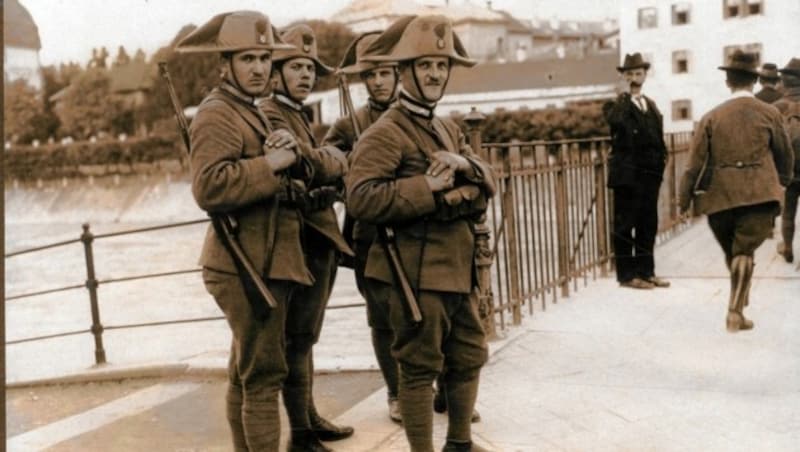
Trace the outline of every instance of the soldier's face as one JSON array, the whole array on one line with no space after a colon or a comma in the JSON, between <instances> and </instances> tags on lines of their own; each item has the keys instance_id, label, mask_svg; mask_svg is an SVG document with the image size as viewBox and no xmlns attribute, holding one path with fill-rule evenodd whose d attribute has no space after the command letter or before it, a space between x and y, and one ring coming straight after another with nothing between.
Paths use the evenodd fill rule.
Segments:
<instances>
[{"instance_id":1,"label":"soldier's face","mask_svg":"<svg viewBox=\"0 0 800 452\"><path fill-rule=\"evenodd\" d=\"M374 100L380 103L388 103L394 96L394 92L396 85L396 81L397 77L394 68L390 67L379 67L363 74L362 77L369 93Z\"/></svg>"},{"instance_id":2,"label":"soldier's face","mask_svg":"<svg viewBox=\"0 0 800 452\"><path fill-rule=\"evenodd\" d=\"M234 53L231 57L231 69L235 77L235 81L244 92L252 96L257 96L262 94L266 90L269 80L269 76L271 72L271 53L266 50L246 50Z\"/></svg>"},{"instance_id":3,"label":"soldier's face","mask_svg":"<svg viewBox=\"0 0 800 452\"><path fill-rule=\"evenodd\" d=\"M294 99L303 102L309 95L314 85L316 73L316 67L314 61L308 58L295 58L285 62L282 67L283 79L286 85L287 94Z\"/></svg>"},{"instance_id":4,"label":"soldier's face","mask_svg":"<svg viewBox=\"0 0 800 452\"><path fill-rule=\"evenodd\" d=\"M423 100L430 102L438 101L444 95L444 90L450 74L450 61L448 57L430 56L416 59L411 67L420 89ZM414 80L405 80L411 77L404 77L403 83L405 88L407 83L414 83Z\"/></svg>"}]
</instances>

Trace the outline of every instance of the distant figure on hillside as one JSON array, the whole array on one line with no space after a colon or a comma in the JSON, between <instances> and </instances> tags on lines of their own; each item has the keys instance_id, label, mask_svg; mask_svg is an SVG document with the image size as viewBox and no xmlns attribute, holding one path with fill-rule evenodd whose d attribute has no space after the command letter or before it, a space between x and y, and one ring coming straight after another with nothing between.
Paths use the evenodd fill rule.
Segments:
<instances>
[{"instance_id":1,"label":"distant figure on hillside","mask_svg":"<svg viewBox=\"0 0 800 452\"><path fill-rule=\"evenodd\" d=\"M613 189L614 215L614 232L613 243L618 283L624 287L639 289L652 289L656 287L669 287L669 282L656 276L653 250L658 226L658 198L667 156L666 146L663 137L663 118L653 100L642 94L642 87L651 63L644 61L640 53L626 55L622 66L617 68L622 78L622 85L617 100L604 104L603 111L610 128L612 140L612 149L609 159L608 187Z\"/></svg>"},{"instance_id":2,"label":"distant figure on hillside","mask_svg":"<svg viewBox=\"0 0 800 452\"><path fill-rule=\"evenodd\" d=\"M751 91L759 75L754 55L738 51L732 55L729 65L718 68L726 72L726 83L732 93L731 97L704 115L694 132L688 166L681 180L679 196L681 212L687 212L693 200L696 213L708 215L709 226L724 252L731 279L731 289L726 324L728 332L753 329L754 324L742 314L749 302L749 292L754 265L753 258L755 251L771 233L775 216L779 215L783 192L781 185L787 185L791 177L793 157L783 125L783 121L777 109L756 99Z\"/></svg>"},{"instance_id":3,"label":"distant figure on hillside","mask_svg":"<svg viewBox=\"0 0 800 452\"><path fill-rule=\"evenodd\" d=\"M778 243L778 253L782 255L787 262L791 263L793 259L793 241L795 230L795 220L800 194L800 58L792 58L788 64L780 70L783 85L785 90L782 98L773 103L784 116L784 124L789 136L794 153L794 168L793 179L787 187L785 192L781 226L782 236L782 241Z\"/></svg>"},{"instance_id":4,"label":"distant figure on hillside","mask_svg":"<svg viewBox=\"0 0 800 452\"><path fill-rule=\"evenodd\" d=\"M759 73L759 82L763 88L755 94L756 98L770 104L773 103L782 97L782 93L779 87L781 79L777 69L777 65L773 63L764 63Z\"/></svg>"}]
</instances>

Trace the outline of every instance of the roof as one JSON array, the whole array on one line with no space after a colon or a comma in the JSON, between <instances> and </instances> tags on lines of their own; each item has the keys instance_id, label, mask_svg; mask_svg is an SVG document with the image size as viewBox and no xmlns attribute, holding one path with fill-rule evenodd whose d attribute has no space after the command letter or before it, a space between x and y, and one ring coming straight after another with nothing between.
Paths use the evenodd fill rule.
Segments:
<instances>
[{"instance_id":1,"label":"roof","mask_svg":"<svg viewBox=\"0 0 800 452\"><path fill-rule=\"evenodd\" d=\"M456 67L448 84L447 94L467 94L472 93L552 88L572 86L585 86L617 83L619 76L616 70L619 60L619 54L615 53L593 55L582 58L541 60L506 63L490 63L480 64L470 69Z\"/></svg>"},{"instance_id":2,"label":"roof","mask_svg":"<svg viewBox=\"0 0 800 452\"><path fill-rule=\"evenodd\" d=\"M123 93L149 89L152 87L151 66L145 62L135 59L133 59L126 64L112 67L109 71L110 83L110 89L112 93Z\"/></svg>"},{"instance_id":3,"label":"roof","mask_svg":"<svg viewBox=\"0 0 800 452\"><path fill-rule=\"evenodd\" d=\"M28 10L18 2L20 0L7 0L3 2L3 32L4 46L25 48L29 49L40 50L41 46L40 38L38 28Z\"/></svg>"}]
</instances>

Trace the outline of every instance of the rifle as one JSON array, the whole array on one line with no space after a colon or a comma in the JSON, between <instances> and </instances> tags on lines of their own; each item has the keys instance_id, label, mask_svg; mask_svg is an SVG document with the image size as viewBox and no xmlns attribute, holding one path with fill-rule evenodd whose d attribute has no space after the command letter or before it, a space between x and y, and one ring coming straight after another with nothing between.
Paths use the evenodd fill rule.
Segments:
<instances>
[{"instance_id":1,"label":"rifle","mask_svg":"<svg viewBox=\"0 0 800 452\"><path fill-rule=\"evenodd\" d=\"M379 240L386 256L389 260L390 265L393 276L400 288L408 310L414 323L418 325L422 323L422 317L417 298L402 264L397 246L395 240L395 233L392 227L383 225L376 225ZM343 113L348 114L352 123L354 132L354 142L358 140L361 132L346 80L346 75L342 74L338 80L339 90Z\"/></svg>"},{"instance_id":2,"label":"rifle","mask_svg":"<svg viewBox=\"0 0 800 452\"><path fill-rule=\"evenodd\" d=\"M247 297L252 308L257 315L265 315L264 304L273 309L277 307L277 302L259 274L239 244L237 237L238 224L235 218L228 214L209 214L212 225L220 240L230 255L236 267ZM191 153L189 130L189 126L181 105L174 88L167 66L167 62L158 62L159 72L166 82L170 98L183 141L188 152Z\"/></svg>"}]
</instances>

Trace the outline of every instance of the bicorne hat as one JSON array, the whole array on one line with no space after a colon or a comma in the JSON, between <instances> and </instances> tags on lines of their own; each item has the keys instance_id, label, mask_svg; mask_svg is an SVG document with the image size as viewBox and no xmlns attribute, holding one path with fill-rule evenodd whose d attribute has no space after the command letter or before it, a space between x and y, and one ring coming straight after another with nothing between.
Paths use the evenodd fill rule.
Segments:
<instances>
[{"instance_id":1,"label":"bicorne hat","mask_svg":"<svg viewBox=\"0 0 800 452\"><path fill-rule=\"evenodd\" d=\"M637 52L633 54L626 54L622 65L617 67L618 72L624 72L627 70L631 70L641 68L648 70L650 67L650 63L643 60L641 53Z\"/></svg>"},{"instance_id":2,"label":"bicorne hat","mask_svg":"<svg viewBox=\"0 0 800 452\"><path fill-rule=\"evenodd\" d=\"M274 62L278 62L285 61L296 58L306 58L310 59L315 63L317 76L322 76L327 75L333 72L333 68L327 65L321 61L318 55L317 42L313 31L308 25L300 24L291 27L280 32L279 36L282 41L290 45L290 49L281 49L274 52L272 58Z\"/></svg>"},{"instance_id":3,"label":"bicorne hat","mask_svg":"<svg viewBox=\"0 0 800 452\"><path fill-rule=\"evenodd\" d=\"M453 28L452 23L449 19L441 15L432 15L418 16L401 17L381 34L375 40L366 50L367 55L362 60L380 63L391 62L401 62L429 56L449 57L451 63L469 67L474 66L477 62L469 58L467 52Z\"/></svg>"},{"instance_id":4,"label":"bicorne hat","mask_svg":"<svg viewBox=\"0 0 800 452\"><path fill-rule=\"evenodd\" d=\"M376 62L364 61L364 58L369 56L367 50L372 43L376 40L381 33L380 31L373 31L364 33L359 36L349 45L339 66L338 72L344 74L359 74L376 68L382 66L396 66L398 62Z\"/></svg>"},{"instance_id":5,"label":"bicorne hat","mask_svg":"<svg viewBox=\"0 0 800 452\"><path fill-rule=\"evenodd\" d=\"M215 16L206 23L193 31L181 40L174 49L178 52L233 52L251 49L260 49L272 51L291 48L291 46L284 44L277 35L267 16L261 13L253 11L237 11L219 14Z\"/></svg>"}]
</instances>

